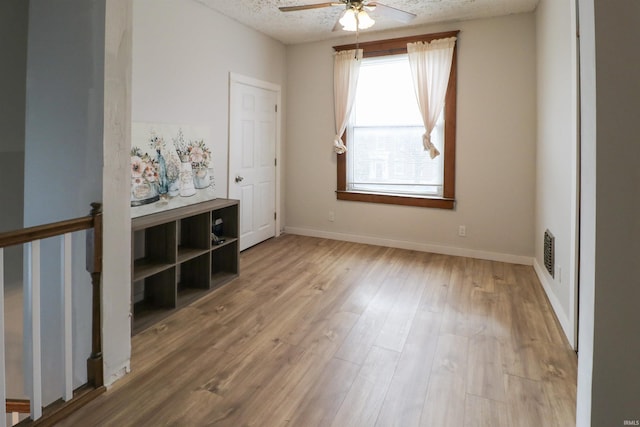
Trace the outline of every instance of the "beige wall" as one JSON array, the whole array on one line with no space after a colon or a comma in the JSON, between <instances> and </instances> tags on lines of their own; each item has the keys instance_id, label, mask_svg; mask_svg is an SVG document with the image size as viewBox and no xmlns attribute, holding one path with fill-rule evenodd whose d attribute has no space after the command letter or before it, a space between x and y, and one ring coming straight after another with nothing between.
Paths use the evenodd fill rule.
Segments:
<instances>
[{"instance_id":1,"label":"beige wall","mask_svg":"<svg viewBox=\"0 0 640 427\"><path fill-rule=\"evenodd\" d=\"M535 23L533 14L522 14L501 18L480 20L425 27L373 36L362 35L361 40L377 39L450 30L461 30L459 40L456 207L454 211L336 201L336 157L331 148L335 132L333 118L332 45L354 42L353 38L289 46L287 50L288 91L287 141L286 148L287 165L285 173L287 230L290 232L340 238L426 250L530 263L534 252L535 146L536 124ZM457 237L458 225L467 225L467 238ZM335 211L335 222L328 222L328 211Z\"/></svg>"},{"instance_id":2,"label":"beige wall","mask_svg":"<svg viewBox=\"0 0 640 427\"><path fill-rule=\"evenodd\" d=\"M134 5L133 74L133 91L132 118L134 122L202 125L210 127L213 144L213 161L216 195L223 198L227 195L229 76L232 72L282 86L284 92L285 76L285 45L270 38L194 1L156 0L136 0Z\"/></svg>"},{"instance_id":3,"label":"beige wall","mask_svg":"<svg viewBox=\"0 0 640 427\"><path fill-rule=\"evenodd\" d=\"M578 203L577 184L578 177L577 130L577 51L575 8L573 0L541 0L536 13L537 33L538 116L537 139L536 219L535 230L535 268L566 334L574 349L577 344L577 312L576 308L577 266L577 207ZM555 277L551 276L544 267L543 250L543 236L547 228L555 235Z\"/></svg>"}]
</instances>

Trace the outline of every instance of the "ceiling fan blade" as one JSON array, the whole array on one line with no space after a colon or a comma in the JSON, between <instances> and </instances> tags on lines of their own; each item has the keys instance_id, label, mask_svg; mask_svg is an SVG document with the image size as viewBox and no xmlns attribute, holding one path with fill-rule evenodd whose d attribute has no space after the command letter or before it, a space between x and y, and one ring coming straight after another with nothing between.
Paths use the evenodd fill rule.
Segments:
<instances>
[{"instance_id":1,"label":"ceiling fan blade","mask_svg":"<svg viewBox=\"0 0 640 427\"><path fill-rule=\"evenodd\" d=\"M326 3L311 4L307 5L291 6L287 6L279 7L280 11L285 12L289 12L296 11L313 9L329 7L336 6L344 6L345 3L341 2L324 2Z\"/></svg>"},{"instance_id":2,"label":"ceiling fan blade","mask_svg":"<svg viewBox=\"0 0 640 427\"><path fill-rule=\"evenodd\" d=\"M343 11L339 16L332 30L333 33L342 29L342 24L341 26L340 20L344 15L346 11Z\"/></svg>"},{"instance_id":3,"label":"ceiling fan blade","mask_svg":"<svg viewBox=\"0 0 640 427\"><path fill-rule=\"evenodd\" d=\"M365 7L374 7L375 12L380 15L385 16L400 22L404 23L408 23L412 21L417 15L406 11L389 6L376 2L369 2Z\"/></svg>"}]
</instances>

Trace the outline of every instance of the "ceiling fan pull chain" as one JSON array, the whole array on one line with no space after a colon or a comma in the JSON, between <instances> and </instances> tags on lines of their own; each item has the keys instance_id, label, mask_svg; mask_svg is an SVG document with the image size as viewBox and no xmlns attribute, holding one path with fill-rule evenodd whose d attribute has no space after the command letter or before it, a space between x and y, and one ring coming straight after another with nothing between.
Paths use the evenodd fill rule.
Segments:
<instances>
[{"instance_id":1,"label":"ceiling fan pull chain","mask_svg":"<svg viewBox=\"0 0 640 427\"><path fill-rule=\"evenodd\" d=\"M357 52L359 48L359 20L358 13L355 14L356 22L356 48L355 59L357 59Z\"/></svg>"}]
</instances>

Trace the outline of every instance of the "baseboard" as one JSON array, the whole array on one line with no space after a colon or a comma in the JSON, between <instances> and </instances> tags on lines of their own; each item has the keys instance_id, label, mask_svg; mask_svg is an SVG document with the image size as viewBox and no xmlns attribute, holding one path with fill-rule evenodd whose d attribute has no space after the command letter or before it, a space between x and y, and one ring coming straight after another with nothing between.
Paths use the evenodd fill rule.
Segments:
<instances>
[{"instance_id":1,"label":"baseboard","mask_svg":"<svg viewBox=\"0 0 640 427\"><path fill-rule=\"evenodd\" d=\"M565 335L573 349L576 349L575 330L569 318L562 308L560 302L556 296L552 291L552 285L554 284L549 281L545 268L541 266L537 259L534 259L533 266L536 273L550 302L552 307Z\"/></svg>"},{"instance_id":2,"label":"baseboard","mask_svg":"<svg viewBox=\"0 0 640 427\"><path fill-rule=\"evenodd\" d=\"M529 265L533 265L533 258L529 257L469 249L439 245L397 240L371 236L331 232L299 227L285 227L285 233L314 237L358 243L389 247L457 256L511 263L516 264Z\"/></svg>"}]
</instances>

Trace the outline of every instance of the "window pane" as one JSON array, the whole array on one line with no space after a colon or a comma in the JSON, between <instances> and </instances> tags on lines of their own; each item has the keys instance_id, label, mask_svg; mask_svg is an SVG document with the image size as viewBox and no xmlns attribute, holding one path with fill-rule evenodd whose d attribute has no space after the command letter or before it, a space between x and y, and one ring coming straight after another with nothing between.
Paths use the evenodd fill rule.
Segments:
<instances>
[{"instance_id":1,"label":"window pane","mask_svg":"<svg viewBox=\"0 0 640 427\"><path fill-rule=\"evenodd\" d=\"M415 95L407 55L400 55L391 57L365 59L361 68L353 115L348 131L349 151L347 167L347 189L380 193L430 195L442 196L443 174L443 154L431 160L428 152L423 150L422 137L425 131ZM437 147L442 147L444 122L442 116L432 135L432 140Z\"/></svg>"},{"instance_id":2,"label":"window pane","mask_svg":"<svg viewBox=\"0 0 640 427\"><path fill-rule=\"evenodd\" d=\"M424 150L422 146L422 136L425 129L421 126L389 127L375 127L354 127L349 159L352 166L350 185L351 190L397 193L403 193L433 195L440 195L442 184L442 156L430 160L429 152Z\"/></svg>"},{"instance_id":3,"label":"window pane","mask_svg":"<svg viewBox=\"0 0 640 427\"><path fill-rule=\"evenodd\" d=\"M354 124L359 126L384 125L415 125L422 126L423 124L413 87L413 82L409 66L407 54L382 58L364 59L359 76L357 92L354 108Z\"/></svg>"}]
</instances>

